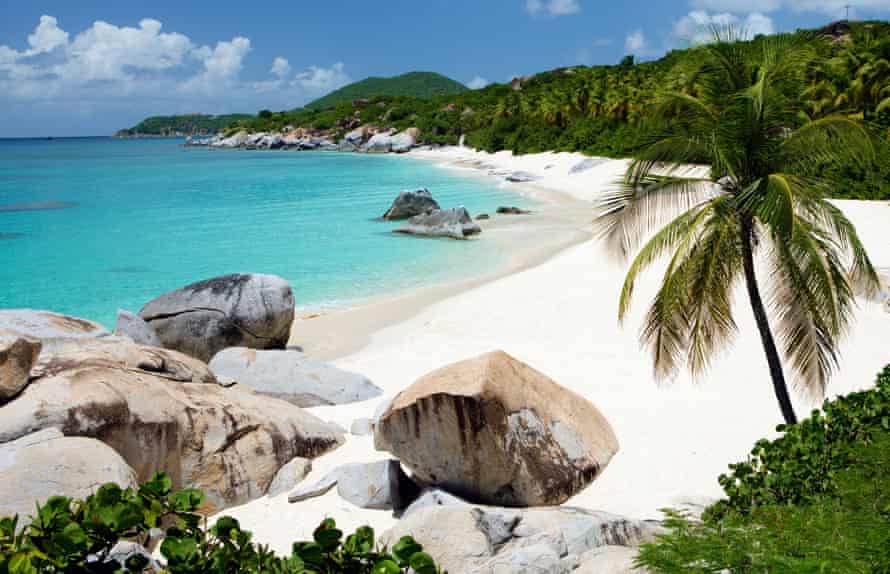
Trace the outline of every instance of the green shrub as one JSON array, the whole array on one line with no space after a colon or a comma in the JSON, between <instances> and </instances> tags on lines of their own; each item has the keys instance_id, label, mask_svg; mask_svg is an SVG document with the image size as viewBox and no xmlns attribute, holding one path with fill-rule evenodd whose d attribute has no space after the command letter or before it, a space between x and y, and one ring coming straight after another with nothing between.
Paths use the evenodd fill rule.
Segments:
<instances>
[{"instance_id":1,"label":"green shrub","mask_svg":"<svg viewBox=\"0 0 890 574\"><path fill-rule=\"evenodd\" d=\"M785 435L773 441L759 440L747 462L730 465L731 472L718 478L728 497L706 510L702 522L691 521L684 514L667 511L669 532L641 548L638 564L658 573L835 573L890 574L890 397L890 365L877 375L876 388L825 402L822 409L797 425L778 427Z\"/></svg>"},{"instance_id":2,"label":"green shrub","mask_svg":"<svg viewBox=\"0 0 890 574\"><path fill-rule=\"evenodd\" d=\"M890 433L884 433L872 443L855 448L857 464L836 474L833 494L822 494L803 506L783 504L759 506L746 515L730 514L722 519L701 524L692 522L682 515L671 514L666 523L671 533L659 537L654 543L642 545L637 561L652 573L677 574L730 572L734 573L793 574L819 573L832 574L890 574L890 472Z\"/></svg>"},{"instance_id":3,"label":"green shrub","mask_svg":"<svg viewBox=\"0 0 890 574\"><path fill-rule=\"evenodd\" d=\"M419 574L434 574L439 572L431 557L410 537L403 537L390 551L376 548L373 529L364 526L345 538L332 519L325 519L315 531L312 541L294 543L290 556L278 557L265 546L254 543L250 532L242 529L236 519L224 515L208 530L205 518L196 512L205 499L201 491L192 489L173 492L169 476L160 473L137 489L122 489L114 484L105 484L83 501L54 496L37 509L31 523L19 528L18 517L0 519L0 574L93 573L142 572L148 565L148 560L138 554L128 558L124 569L107 557L118 541L125 540L147 545L152 529L167 526L160 550L170 574L311 574L399 574L410 570Z\"/></svg>"},{"instance_id":4,"label":"green shrub","mask_svg":"<svg viewBox=\"0 0 890 574\"><path fill-rule=\"evenodd\" d=\"M708 511L716 518L730 511L745 513L760 505L800 503L834 491L836 475L854 461L858 446L870 443L877 433L890 431L890 364L876 377L876 388L866 391L853 393L824 403L821 411L813 411L811 417L793 426L780 425L777 429L785 434L774 441L762 440L757 442L747 461L730 465L731 472L718 478L727 496Z\"/></svg>"}]
</instances>

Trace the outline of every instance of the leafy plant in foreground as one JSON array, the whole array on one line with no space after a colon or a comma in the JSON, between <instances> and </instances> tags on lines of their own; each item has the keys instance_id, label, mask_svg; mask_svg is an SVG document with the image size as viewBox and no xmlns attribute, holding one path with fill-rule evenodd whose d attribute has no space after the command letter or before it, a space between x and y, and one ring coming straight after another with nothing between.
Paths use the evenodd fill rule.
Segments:
<instances>
[{"instance_id":1,"label":"leafy plant in foreground","mask_svg":"<svg viewBox=\"0 0 890 574\"><path fill-rule=\"evenodd\" d=\"M290 556L277 556L266 546L254 543L250 532L242 529L236 519L223 515L208 529L198 510L204 500L203 492L193 489L172 492L170 478L163 473L136 489L122 489L116 484L105 484L83 501L55 496L39 507L30 524L20 525L17 517L0 518L0 574L104 574L145 571L150 561L140 554L132 554L123 565L112 559L112 551L119 542L128 540L147 547L160 533L159 528L166 526L160 550L170 574L400 574L411 570L418 574L437 574L439 570L430 556L411 537L402 537L390 551L376 548L373 529L364 526L345 538L332 519L325 519L315 531L312 541L294 542Z\"/></svg>"}]
</instances>

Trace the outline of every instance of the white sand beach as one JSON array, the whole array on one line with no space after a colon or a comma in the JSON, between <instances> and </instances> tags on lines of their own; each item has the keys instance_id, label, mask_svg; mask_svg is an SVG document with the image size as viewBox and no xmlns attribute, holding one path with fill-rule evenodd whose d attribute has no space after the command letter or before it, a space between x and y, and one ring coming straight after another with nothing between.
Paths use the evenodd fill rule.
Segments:
<instances>
[{"instance_id":1,"label":"white sand beach","mask_svg":"<svg viewBox=\"0 0 890 574\"><path fill-rule=\"evenodd\" d=\"M695 382L684 372L671 385L657 385L653 377L650 358L639 346L637 337L642 315L659 281L658 273L647 274L639 286L632 314L622 327L617 321L618 293L626 268L609 260L601 246L588 233L594 210L582 211L573 221L580 233L552 253L540 254L531 267L443 295L388 315L386 306L370 305L362 312L377 319L366 323L374 329L359 348L333 361L336 366L366 374L391 397L427 372L450 363L501 348L590 400L611 421L621 448L599 479L566 504L641 518L660 518L659 508L721 495L717 477L732 462L744 459L756 439L770 435L781 420L749 304L740 289L734 308L739 330L733 345L715 360L708 374ZM511 184L527 193L568 194L573 209L586 206L622 173L627 163L610 159L574 175L569 171L585 158L577 154L553 153L514 157L505 152L491 155L460 148L414 153L410 155L455 168L502 172L523 171L537 178L533 184ZM308 537L321 518L331 516L346 530L368 523L381 533L395 521L390 512L358 509L332 491L321 498L289 505L286 495L262 498L226 512L254 532L255 539L283 552L294 539ZM869 386L876 372L890 360L887 345L890 317L877 302L860 301L855 324L842 350L842 363L828 390L829 397ZM890 206L885 202L839 201L839 205L855 223L877 267L890 270ZM371 438L351 436L343 447L315 461L309 483L340 464L384 459L388 454L374 451ZM353 419L372 416L382 399L355 404L311 409L315 414L348 428ZM313 336L320 328L308 326L315 319L296 322L293 339L313 354ZM348 320L325 322L330 337L352 338ZM795 407L804 416L815 404L797 396ZM333 344L323 349L328 356L338 355Z\"/></svg>"}]
</instances>

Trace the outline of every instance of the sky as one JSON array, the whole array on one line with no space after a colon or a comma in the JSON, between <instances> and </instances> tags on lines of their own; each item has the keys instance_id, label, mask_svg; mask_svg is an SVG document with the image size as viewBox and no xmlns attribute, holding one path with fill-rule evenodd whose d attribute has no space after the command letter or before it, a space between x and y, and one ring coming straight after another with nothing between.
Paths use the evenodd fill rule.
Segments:
<instances>
[{"instance_id":1,"label":"sky","mask_svg":"<svg viewBox=\"0 0 890 574\"><path fill-rule=\"evenodd\" d=\"M653 60L669 50L705 40L708 24L730 24L753 34L816 27L844 17L847 1L853 18L890 19L890 0L671 0L636 2L577 0L354 0L229 2L225 0L0 0L0 137L107 135L152 115L201 112L211 114L294 108L345 84L370 76L389 76L416 70L437 71L475 88L516 77L568 65L615 64L626 54Z\"/></svg>"}]
</instances>

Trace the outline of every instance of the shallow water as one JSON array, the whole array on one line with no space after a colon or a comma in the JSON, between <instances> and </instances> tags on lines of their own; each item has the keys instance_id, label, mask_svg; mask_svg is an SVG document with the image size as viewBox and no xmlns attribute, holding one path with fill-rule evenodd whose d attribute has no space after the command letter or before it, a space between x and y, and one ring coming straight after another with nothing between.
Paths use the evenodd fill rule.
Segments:
<instances>
[{"instance_id":1,"label":"shallow water","mask_svg":"<svg viewBox=\"0 0 890 574\"><path fill-rule=\"evenodd\" d=\"M465 242L408 237L390 233L395 224L378 220L400 190L428 187L443 207L465 206L473 213L494 210L499 204L524 205L529 201L482 178L436 167L429 162L403 157L314 152L234 151L182 148L176 140L126 140L87 138L47 140L0 140L0 307L44 308L97 320L112 327L117 308L135 310L160 293L204 278L234 272L276 273L291 281L299 307L324 306L467 277L498 265L506 256L496 242L484 238Z\"/></svg>"}]
</instances>

